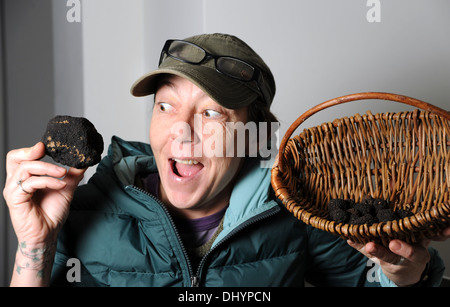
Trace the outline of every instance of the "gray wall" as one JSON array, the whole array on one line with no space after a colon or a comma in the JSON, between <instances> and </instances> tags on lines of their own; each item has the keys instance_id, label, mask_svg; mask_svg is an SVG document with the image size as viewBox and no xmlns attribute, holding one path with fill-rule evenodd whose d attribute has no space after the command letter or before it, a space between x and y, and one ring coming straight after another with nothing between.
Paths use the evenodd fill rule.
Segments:
<instances>
[{"instance_id":1,"label":"gray wall","mask_svg":"<svg viewBox=\"0 0 450 307\"><path fill-rule=\"evenodd\" d=\"M0 183L1 187L5 181L5 168L4 157L6 153L6 141L4 135L6 128L5 116L4 91L3 85L4 81L3 73L4 69L3 58L3 41L2 37L3 31L3 25L0 21ZM9 274L7 271L8 266L7 251L7 238L8 220L7 209L2 198L0 198L0 286L4 285ZM0 16L2 16L3 8L0 1Z\"/></svg>"},{"instance_id":2,"label":"gray wall","mask_svg":"<svg viewBox=\"0 0 450 307\"><path fill-rule=\"evenodd\" d=\"M300 114L322 101L350 93L366 91L383 91L407 95L432 103L445 109L450 109L450 0L381 0L381 23L369 23L366 18L368 8L365 1L343 0L281 0L96 0L82 1L82 23L69 23L66 19L67 5L65 0L0 0L2 4L2 64L3 80L0 95L3 99L0 111L0 155L13 148L33 145L40 137L46 123L55 114L83 115L92 120L103 135L107 146L113 134L130 140L147 141L152 97L136 98L129 94L130 85L142 74L156 67L162 45L167 38L181 38L203 32L222 32L235 34L249 43L266 61L273 71L277 82L277 94L273 104L273 112L281 119L280 137ZM305 126L312 126L334 118L364 112L369 109L373 112L398 111L407 107L387 102L356 102L324 111L305 122ZM16 241L14 236L4 222L8 218L4 206L0 206L0 284L6 284L11 270ZM446 276L450 276L450 243L435 243L447 264Z\"/></svg>"},{"instance_id":3,"label":"gray wall","mask_svg":"<svg viewBox=\"0 0 450 307\"><path fill-rule=\"evenodd\" d=\"M33 0L29 1L5 0L2 6L2 44L3 100L2 106L4 113L2 118L1 133L2 143L5 151L14 148L30 146L40 139L45 123L43 119L51 116L54 112L54 73L54 68L52 44L52 26L51 3L47 1ZM3 285L9 278L16 248L16 240L9 224L9 219L5 213L7 212L2 200L2 239L2 250L1 269L3 273L0 277L0 281ZM2 180L2 190L4 185Z\"/></svg>"},{"instance_id":4,"label":"gray wall","mask_svg":"<svg viewBox=\"0 0 450 307\"><path fill-rule=\"evenodd\" d=\"M1 170L0 179L2 190L4 185L4 158L7 151L16 148L32 146L41 138L48 120L56 114L71 114L75 116L83 116L82 57L81 24L68 24L65 16L67 9L65 1L35 0L2 0L1 4L2 52L1 86L0 99L1 104L0 111L0 138ZM16 238L11 227L4 200L0 198L0 285L7 285L12 271L12 266L17 246Z\"/></svg>"}]
</instances>

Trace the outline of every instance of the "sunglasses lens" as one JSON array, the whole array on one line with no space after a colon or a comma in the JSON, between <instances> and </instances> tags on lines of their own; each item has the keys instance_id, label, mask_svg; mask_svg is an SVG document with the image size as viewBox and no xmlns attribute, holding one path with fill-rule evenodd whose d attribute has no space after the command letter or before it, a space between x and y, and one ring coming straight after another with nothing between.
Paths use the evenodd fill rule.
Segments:
<instances>
[{"instance_id":1,"label":"sunglasses lens","mask_svg":"<svg viewBox=\"0 0 450 307\"><path fill-rule=\"evenodd\" d=\"M255 81L256 87L255 89L260 93L263 99L267 101L268 96L262 87L264 82L257 70L251 65L243 61L233 57L225 56L219 56L207 53L203 48L192 43L180 40L168 40L165 45L162 51L159 65L161 65L164 60L164 55L167 55L180 61L191 64L201 64L207 57L215 59L216 70L221 73L238 80L246 82Z\"/></svg>"},{"instance_id":2,"label":"sunglasses lens","mask_svg":"<svg viewBox=\"0 0 450 307\"><path fill-rule=\"evenodd\" d=\"M187 42L179 41L174 41L168 49L167 53L171 56L181 60L189 63L196 64L200 63L205 58L206 54L204 50L195 45L191 44Z\"/></svg>"},{"instance_id":3,"label":"sunglasses lens","mask_svg":"<svg viewBox=\"0 0 450 307\"><path fill-rule=\"evenodd\" d=\"M246 63L237 59L228 57L219 57L216 62L216 66L219 71L231 77L244 81L251 81L253 77L255 70L253 67Z\"/></svg>"}]
</instances>

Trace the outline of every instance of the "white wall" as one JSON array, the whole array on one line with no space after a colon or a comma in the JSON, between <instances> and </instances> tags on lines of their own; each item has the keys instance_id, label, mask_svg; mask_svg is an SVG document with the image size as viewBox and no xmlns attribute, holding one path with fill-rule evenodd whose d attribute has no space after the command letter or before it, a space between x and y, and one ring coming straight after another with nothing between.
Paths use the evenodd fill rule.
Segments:
<instances>
[{"instance_id":1,"label":"white wall","mask_svg":"<svg viewBox=\"0 0 450 307\"><path fill-rule=\"evenodd\" d=\"M448 87L450 83L450 40L446 39L450 34L450 1L436 0L425 5L421 0L403 0L381 1L381 23L369 23L366 18L368 8L365 1L340 0L301 1L295 0L272 1L250 0L167 0L97 0L83 2L83 12L84 100L85 114L94 120L108 142L110 134L118 134L128 139L147 140L147 130L150 111L144 107L152 98L134 98L129 95L129 88L139 75L156 68L163 42L169 38L182 38L203 32L222 32L235 34L249 43L266 61L272 69L277 83L277 92L272 109L282 122L281 135L299 115L320 102L339 96L362 91L384 91L407 95L450 109ZM373 112L397 111L404 110L407 106L378 101L374 102L353 103L324 111L306 122L304 126L312 126L337 117L362 113L369 109Z\"/></svg>"},{"instance_id":2,"label":"white wall","mask_svg":"<svg viewBox=\"0 0 450 307\"><path fill-rule=\"evenodd\" d=\"M118 135L124 139L148 142L148 120L150 111L149 104L140 102L149 99L134 99L130 94L130 88L135 79L144 73L143 63L146 58L144 51L145 32L144 21L144 0L95 0L95 1L82 1L82 42L83 64L83 96L84 116L93 122L104 139L106 152L112 135ZM94 172L95 167L88 170L86 175L87 179Z\"/></svg>"},{"instance_id":3,"label":"white wall","mask_svg":"<svg viewBox=\"0 0 450 307\"><path fill-rule=\"evenodd\" d=\"M95 1L83 1L82 11L84 87L84 113L97 127L108 143L112 135L116 133L127 139L148 141L148 132L146 126L146 104L137 102L130 94L129 89L136 78L144 72L142 63L146 57L144 53L144 39L145 38L143 0L126 1L122 0L97 0Z\"/></svg>"},{"instance_id":4,"label":"white wall","mask_svg":"<svg viewBox=\"0 0 450 307\"><path fill-rule=\"evenodd\" d=\"M282 121L282 133L302 113L320 102L339 96L362 91L384 91L407 95L433 103L443 108L450 109L450 56L450 1L397 0L381 1L381 23L369 23L366 18L368 8L365 1L341 0L300 1L296 0L270 1L248 0L232 0L222 1L205 1L206 32L230 32L240 36L259 52L273 70L277 84L277 94L272 108ZM370 108L374 113L395 110L403 110L404 106L398 107L388 103L378 105L353 103L335 108L305 122L306 128L343 115L352 115L357 111L363 113Z\"/></svg>"},{"instance_id":5,"label":"white wall","mask_svg":"<svg viewBox=\"0 0 450 307\"><path fill-rule=\"evenodd\" d=\"M450 49L450 21L450 1L436 0L427 4L420 0L403 0L381 1L381 23L369 23L366 18L367 10L366 1L340 0L301 1L295 0L272 1L250 0L172 0L166 1L154 0L110 1L95 0L83 3L83 15L85 70L85 101L86 113L97 121L100 129L105 131L107 140L110 133L119 133L126 138L146 140L148 135L139 128L148 127L149 111L141 108L140 101L151 102L148 98L135 98L128 95L129 87L139 74L155 69L163 42L169 38L181 38L203 32L222 32L235 34L246 41L259 52L273 70L277 84L277 92L272 109L281 121L281 137L292 122L302 113L318 103L339 96L362 91L382 91L408 95L449 109L450 60L448 56ZM408 109L403 105L378 101L374 102L357 102L324 111L308 120L304 126L313 126L337 117L362 113L369 109L373 112L398 111ZM102 118L103 113L113 105L118 112L111 112L111 117ZM129 119L134 116L134 123L141 126L129 126L119 118ZM119 65L124 76L117 77ZM119 60L117 65L109 66L110 62ZM135 111L141 111L139 117L135 118Z\"/></svg>"},{"instance_id":6,"label":"white wall","mask_svg":"<svg viewBox=\"0 0 450 307\"><path fill-rule=\"evenodd\" d=\"M84 116L83 69L83 52L82 23L71 23L67 22L67 10L66 1L56 0L51 0L52 6L53 28L53 43L54 65L54 113L60 115Z\"/></svg>"}]
</instances>

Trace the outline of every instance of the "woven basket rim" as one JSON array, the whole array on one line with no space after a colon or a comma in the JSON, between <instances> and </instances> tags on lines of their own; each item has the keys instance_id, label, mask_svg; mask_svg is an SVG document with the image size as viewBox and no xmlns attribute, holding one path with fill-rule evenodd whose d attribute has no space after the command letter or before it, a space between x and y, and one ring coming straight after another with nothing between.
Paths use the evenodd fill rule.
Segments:
<instances>
[{"instance_id":1,"label":"woven basket rim","mask_svg":"<svg viewBox=\"0 0 450 307\"><path fill-rule=\"evenodd\" d=\"M285 151L292 134L309 116L331 106L351 101L366 99L378 99L391 100L421 107L423 111L417 110L411 111L378 113L374 115L368 111L368 115L363 116L381 117L385 116L407 116L414 113L420 116L428 114L432 117L437 116L450 122L450 113L427 103L405 96L387 93L368 92L355 94L339 97L323 103L306 112L293 123L286 133L280 146L278 157L272 170L272 177L271 182L276 195L293 215L307 224L350 240L362 243L373 241L386 245L393 237L409 242L417 242L420 238L434 236L438 230L450 225L450 200L443 201L428 208L415 213L411 216L386 222L379 222L369 225L365 224L361 225L337 222L317 215L313 212L321 211L307 199L299 196L283 183L289 173L290 166L285 157ZM321 128L321 126L331 124L336 125L345 118L340 118L308 129ZM450 158L450 151L447 150L448 156ZM450 177L448 169L446 176ZM344 117L348 120L353 117ZM448 168L450 170L450 159Z\"/></svg>"}]
</instances>

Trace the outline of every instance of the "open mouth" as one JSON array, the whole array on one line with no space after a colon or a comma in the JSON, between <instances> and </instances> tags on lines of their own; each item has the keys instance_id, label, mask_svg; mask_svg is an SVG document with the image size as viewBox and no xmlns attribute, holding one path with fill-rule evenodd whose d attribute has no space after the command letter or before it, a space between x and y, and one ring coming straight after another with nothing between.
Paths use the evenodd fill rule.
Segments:
<instances>
[{"instance_id":1,"label":"open mouth","mask_svg":"<svg viewBox=\"0 0 450 307\"><path fill-rule=\"evenodd\" d=\"M195 160L189 159L182 159L172 158L174 159L170 159L172 170L175 175L179 177L187 178L195 176L200 170L204 167L203 164Z\"/></svg>"}]
</instances>

